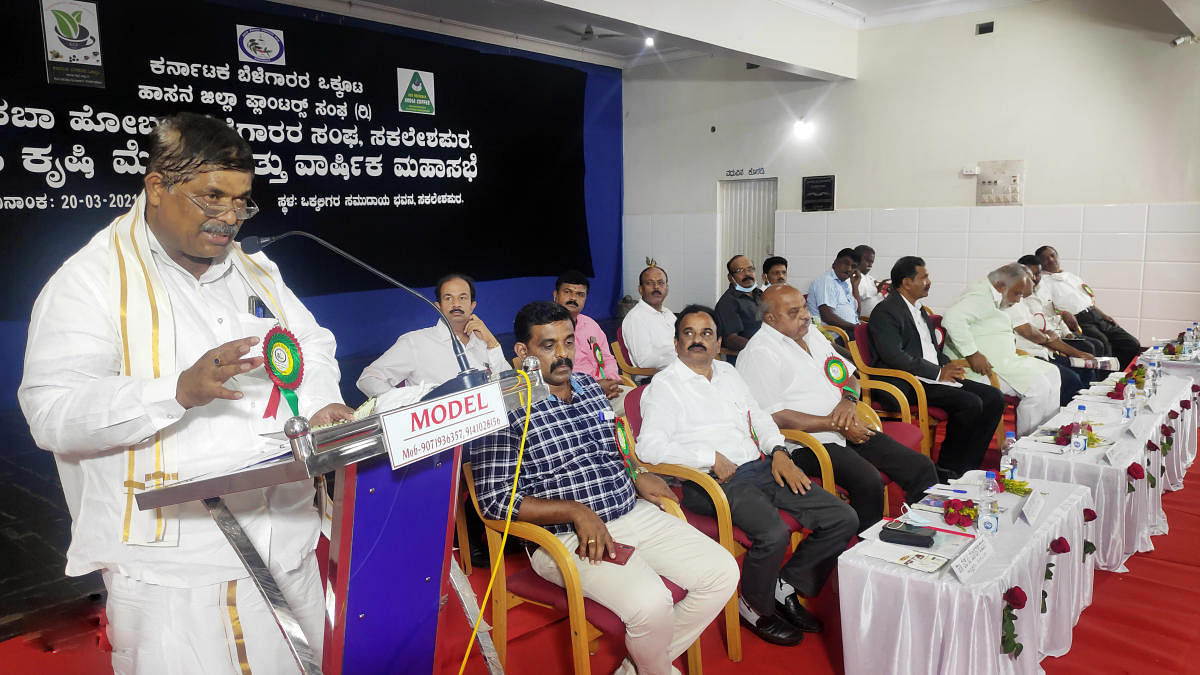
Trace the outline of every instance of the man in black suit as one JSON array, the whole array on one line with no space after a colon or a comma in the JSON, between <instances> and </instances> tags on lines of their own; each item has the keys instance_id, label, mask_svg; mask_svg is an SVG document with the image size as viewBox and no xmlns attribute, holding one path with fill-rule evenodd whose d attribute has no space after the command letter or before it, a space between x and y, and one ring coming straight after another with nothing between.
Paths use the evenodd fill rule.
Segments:
<instances>
[{"instance_id":1,"label":"man in black suit","mask_svg":"<svg viewBox=\"0 0 1200 675\"><path fill-rule=\"evenodd\" d=\"M891 271L892 292L875 308L867 325L873 366L902 370L913 374L926 383L925 389L928 405L945 410L950 417L938 460L939 474L954 476L979 467L1003 412L1004 402L1002 394L994 387L965 379L964 367L952 364L933 340L934 327L925 313L918 308L917 301L927 296L931 283L923 259L913 256L899 258ZM916 401L915 393L909 384L900 379L881 377L899 387L912 403ZM886 397L880 397L885 405L895 405Z\"/></svg>"}]
</instances>

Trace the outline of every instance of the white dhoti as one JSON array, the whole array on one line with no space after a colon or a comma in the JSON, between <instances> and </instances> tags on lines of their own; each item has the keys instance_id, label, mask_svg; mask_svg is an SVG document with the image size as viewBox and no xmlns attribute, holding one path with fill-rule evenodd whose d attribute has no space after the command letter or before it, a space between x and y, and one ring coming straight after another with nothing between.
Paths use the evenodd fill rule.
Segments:
<instances>
[{"instance_id":1,"label":"white dhoti","mask_svg":"<svg viewBox=\"0 0 1200 675\"><path fill-rule=\"evenodd\" d=\"M1021 400L1016 412L1016 434L1018 438L1025 436L1059 412L1061 378L1057 368L1050 368L1041 373L1030 385L1025 393L1018 393L1003 377L999 378L1001 391L1008 396L1020 396Z\"/></svg>"},{"instance_id":2,"label":"white dhoti","mask_svg":"<svg viewBox=\"0 0 1200 675\"><path fill-rule=\"evenodd\" d=\"M102 576L107 590L108 638L113 647L112 662L114 674L190 675L197 673L276 673L293 675L298 667L263 597L250 578L189 588L168 587L141 582L107 570ZM305 634L319 664L321 659L325 620L323 595L315 553L310 553L296 570L274 576Z\"/></svg>"}]
</instances>

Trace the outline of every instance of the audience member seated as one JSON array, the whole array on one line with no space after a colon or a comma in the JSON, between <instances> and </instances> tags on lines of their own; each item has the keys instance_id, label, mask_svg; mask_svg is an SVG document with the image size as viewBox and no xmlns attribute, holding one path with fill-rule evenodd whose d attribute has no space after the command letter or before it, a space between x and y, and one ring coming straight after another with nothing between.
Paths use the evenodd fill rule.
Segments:
<instances>
[{"instance_id":1,"label":"audience member seated","mask_svg":"<svg viewBox=\"0 0 1200 675\"><path fill-rule=\"evenodd\" d=\"M771 256L766 259L763 264L763 268L764 281L761 288L764 290L772 285L787 283L788 260L780 256Z\"/></svg>"},{"instance_id":2,"label":"audience member seated","mask_svg":"<svg viewBox=\"0 0 1200 675\"><path fill-rule=\"evenodd\" d=\"M873 361L870 366L902 370L911 373L927 385L924 389L930 406L940 408L948 414L947 428L937 461L941 474L952 477L979 467L1003 412L1004 398L995 387L965 379L965 369L960 365L950 363L950 359L932 342L933 324L927 315L919 309L917 302L928 295L931 281L923 260L915 256L904 256L897 261L891 271L892 292L876 307L867 326ZM915 401L915 392L905 380L882 377L901 389L910 401ZM884 405L895 405L886 397L880 397Z\"/></svg>"},{"instance_id":3,"label":"audience member seated","mask_svg":"<svg viewBox=\"0 0 1200 675\"><path fill-rule=\"evenodd\" d=\"M1080 351L1100 356L1110 356L1105 345L1102 341L1082 334L1077 320L1074 315L1066 311L1055 308L1045 288L1041 283L1041 262L1035 254L1025 254L1018 261L1030 272L1034 284L1033 293L1022 301L1028 308L1035 319L1039 321L1038 327L1048 332L1052 332L1065 343Z\"/></svg>"},{"instance_id":4,"label":"audience member seated","mask_svg":"<svg viewBox=\"0 0 1200 675\"><path fill-rule=\"evenodd\" d=\"M499 343L485 324L474 312L477 305L474 280L463 274L450 274L440 279L435 288L437 305L446 318L432 326L402 334L391 347L365 369L357 380L357 387L368 396L377 396L398 385L421 383L440 384L458 375L459 369L449 334L442 322L447 320L462 343L469 365L475 368L490 368L493 373L499 373L509 369Z\"/></svg>"},{"instance_id":5,"label":"audience member seated","mask_svg":"<svg viewBox=\"0 0 1200 675\"><path fill-rule=\"evenodd\" d=\"M778 427L756 402L735 367L715 359L720 343L712 310L693 304L678 314L675 340L678 359L655 376L641 400L643 420L637 452L647 463L671 462L711 472L727 495L734 525L742 529L753 542L744 560L739 608L744 623L759 637L774 644L795 645L802 639L802 631L817 632L822 623L809 613L796 595L816 596L857 527L858 519L853 510L828 491L817 488L791 460ZM696 485L687 481L683 488L683 505L694 512L715 517L716 512L710 498ZM783 509L812 531L782 568L791 533L778 511Z\"/></svg>"},{"instance_id":6,"label":"audience member seated","mask_svg":"<svg viewBox=\"0 0 1200 675\"><path fill-rule=\"evenodd\" d=\"M1032 296L1034 283L1031 276L1027 276L1022 289L1023 299L1014 303L1004 310L1012 323L1016 348L1038 359L1052 363L1060 370L1060 406L1066 406L1084 385L1092 381L1095 372L1091 369L1070 367L1069 357L1089 359L1094 358L1092 354L1080 351L1066 344L1052 332L1042 330L1033 325L1037 321L1025 301Z\"/></svg>"},{"instance_id":7,"label":"audience member seated","mask_svg":"<svg viewBox=\"0 0 1200 675\"><path fill-rule=\"evenodd\" d=\"M652 266L644 269L639 276L638 290L641 299L629 312L622 321L621 330L622 339L634 367L662 369L675 360L674 343L673 339L675 314L664 305L669 291L668 275L661 267Z\"/></svg>"},{"instance_id":8,"label":"audience member seated","mask_svg":"<svg viewBox=\"0 0 1200 675\"><path fill-rule=\"evenodd\" d=\"M822 323L840 328L852 336L855 326L859 321L858 305L849 279L854 272L859 259L858 254L853 249L843 248L837 255L830 270L812 282L808 293L807 304L810 315Z\"/></svg>"},{"instance_id":9,"label":"audience member seated","mask_svg":"<svg viewBox=\"0 0 1200 675\"><path fill-rule=\"evenodd\" d=\"M749 258L743 255L736 255L726 263L729 286L725 292L718 300L715 307L718 330L723 347L734 352L740 351L761 325L759 306L762 290L755 284L755 269Z\"/></svg>"},{"instance_id":10,"label":"audience member seated","mask_svg":"<svg viewBox=\"0 0 1200 675\"><path fill-rule=\"evenodd\" d=\"M1024 436L1058 412L1061 386L1059 371L1054 365L1030 356L1017 354L1011 319L1003 310L1021 300L1028 272L1021 264L1013 262L994 270L984 279L971 283L960 297L943 315L942 326L947 332L947 348L952 358L965 357L970 367L968 377L984 383L994 371L1003 393L1022 397L1017 412L1017 436Z\"/></svg>"},{"instance_id":11,"label":"audience member seated","mask_svg":"<svg viewBox=\"0 0 1200 675\"><path fill-rule=\"evenodd\" d=\"M737 563L724 548L686 523L661 511L657 505L676 496L659 477L625 465L615 440L612 414L603 389L589 375L571 372L575 333L569 312L555 303L535 302L524 306L514 321L517 357L536 356L552 395L533 404L513 509L513 518L545 526L579 556L578 573L584 595L612 610L625 623L628 658L617 672L667 674L675 672L670 663L683 653L722 609L737 586ZM525 421L524 409L508 412L508 427L468 444L480 507L487 518L505 519ZM563 586L562 576L548 554L537 548L530 556L532 569L545 579ZM604 563L615 556L617 542L635 547L625 565ZM660 574L687 590L687 596L674 605Z\"/></svg>"},{"instance_id":12,"label":"audience member seated","mask_svg":"<svg viewBox=\"0 0 1200 675\"><path fill-rule=\"evenodd\" d=\"M1056 249L1045 244L1034 251L1041 263L1042 269L1040 288L1057 309L1065 310L1074 315L1083 334L1101 341L1105 348L1104 355L1116 356L1123 370L1142 350L1140 342L1117 324L1113 318L1095 305L1093 290L1076 275L1062 270Z\"/></svg>"},{"instance_id":13,"label":"audience member seated","mask_svg":"<svg viewBox=\"0 0 1200 675\"><path fill-rule=\"evenodd\" d=\"M587 374L595 378L603 389L617 415L624 415L623 401L630 388L622 385L618 365L611 353L610 342L596 321L582 313L590 286L588 278L576 271L567 271L556 280L553 301L567 309L574 323L575 351L573 359L574 371Z\"/></svg>"},{"instance_id":14,"label":"audience member seated","mask_svg":"<svg viewBox=\"0 0 1200 675\"><path fill-rule=\"evenodd\" d=\"M874 249L867 244L858 245L854 250L860 257L854 273L850 277L851 287L855 298L859 304L858 313L860 317L869 317L874 308L883 300L889 280L878 281L869 274L874 265L876 254Z\"/></svg>"},{"instance_id":15,"label":"audience member seated","mask_svg":"<svg viewBox=\"0 0 1200 675\"><path fill-rule=\"evenodd\" d=\"M881 470L903 488L909 504L920 500L926 489L938 481L933 460L864 425L855 414L860 391L853 365L836 354L831 343L820 331L810 328L811 321L801 292L788 285L770 287L763 295L763 325L739 356L737 368L755 399L780 428L797 429L810 433L827 448L838 484L848 491L850 504L857 514L860 533L883 516L884 498ZM805 447L793 449L791 459L809 475L820 471L814 454Z\"/></svg>"}]
</instances>

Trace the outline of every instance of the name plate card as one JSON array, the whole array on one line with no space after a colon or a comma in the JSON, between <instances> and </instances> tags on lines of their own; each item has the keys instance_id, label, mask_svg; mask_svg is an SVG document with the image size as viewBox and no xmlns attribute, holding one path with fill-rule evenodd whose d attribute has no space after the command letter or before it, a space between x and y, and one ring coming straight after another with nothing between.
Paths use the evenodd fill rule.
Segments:
<instances>
[{"instance_id":1,"label":"name plate card","mask_svg":"<svg viewBox=\"0 0 1200 675\"><path fill-rule=\"evenodd\" d=\"M1029 525L1035 525L1042 511L1046 501L1045 496L1039 491L1035 489L1026 497L1021 508L1021 514Z\"/></svg>"},{"instance_id":2,"label":"name plate card","mask_svg":"<svg viewBox=\"0 0 1200 675\"><path fill-rule=\"evenodd\" d=\"M951 569L960 582L967 583L970 578L993 553L993 549L987 537L976 537L972 543L951 563Z\"/></svg>"},{"instance_id":3,"label":"name plate card","mask_svg":"<svg viewBox=\"0 0 1200 675\"><path fill-rule=\"evenodd\" d=\"M494 382L483 386L452 394L379 415L393 470L503 428L507 423L507 415L500 383Z\"/></svg>"}]
</instances>

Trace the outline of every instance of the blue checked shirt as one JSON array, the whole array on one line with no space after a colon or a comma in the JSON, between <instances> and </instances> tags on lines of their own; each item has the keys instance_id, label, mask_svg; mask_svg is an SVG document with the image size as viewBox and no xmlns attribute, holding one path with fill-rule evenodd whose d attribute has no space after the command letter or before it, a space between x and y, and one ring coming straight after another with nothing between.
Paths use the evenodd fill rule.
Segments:
<instances>
[{"instance_id":1,"label":"blue checked shirt","mask_svg":"<svg viewBox=\"0 0 1200 675\"><path fill-rule=\"evenodd\" d=\"M526 496L544 499L576 501L588 506L606 523L632 511L637 493L625 471L623 461L615 440L612 410L600 386L588 374L572 373L573 400L567 404L553 395L532 405L527 439L513 508L514 518ZM487 518L505 519L525 416L524 408L509 412L509 425L502 430L469 443L468 448L480 507ZM573 531L570 523L545 526L550 531L557 534Z\"/></svg>"}]
</instances>

